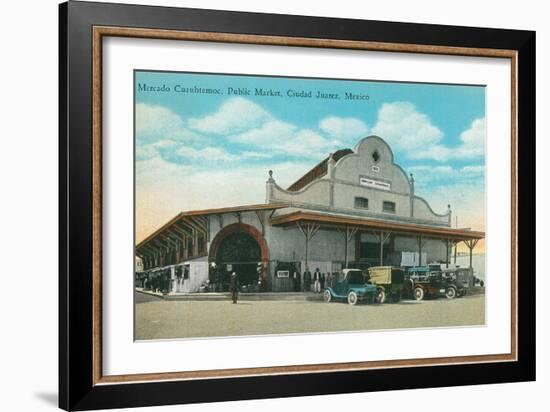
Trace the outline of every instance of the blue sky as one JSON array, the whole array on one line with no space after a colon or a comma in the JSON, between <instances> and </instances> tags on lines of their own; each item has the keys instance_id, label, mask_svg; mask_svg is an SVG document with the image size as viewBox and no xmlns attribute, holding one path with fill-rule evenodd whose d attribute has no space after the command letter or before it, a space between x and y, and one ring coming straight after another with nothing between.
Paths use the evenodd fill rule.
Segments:
<instances>
[{"instance_id":1,"label":"blue sky","mask_svg":"<svg viewBox=\"0 0 550 412\"><path fill-rule=\"evenodd\" d=\"M136 71L135 78L136 181L138 236L147 234L179 211L251 203L264 202L267 171L271 169L277 182L285 188L331 152L343 148L353 148L361 138L375 133L389 142L394 152L395 159L406 171L414 173L419 194L427 198L436 211L444 212L447 203L455 204L461 227L468 226L483 229L485 144L485 88L481 86L447 85L338 80ZM221 91L218 95L177 92L176 86L215 89ZM255 88L278 91L280 96L255 96ZM315 99L318 91L338 95L339 99ZM171 91L140 91L138 86L163 87ZM311 92L311 97L288 97L288 90L296 92ZM345 99L346 91L369 98L360 100ZM231 94L229 88L250 91L250 95Z\"/></svg>"}]
</instances>

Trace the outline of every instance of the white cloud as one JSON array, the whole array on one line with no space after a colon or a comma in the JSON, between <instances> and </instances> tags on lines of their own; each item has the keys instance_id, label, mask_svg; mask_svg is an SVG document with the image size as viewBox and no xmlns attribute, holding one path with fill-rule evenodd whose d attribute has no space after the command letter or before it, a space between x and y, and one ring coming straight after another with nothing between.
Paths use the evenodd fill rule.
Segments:
<instances>
[{"instance_id":1,"label":"white cloud","mask_svg":"<svg viewBox=\"0 0 550 412\"><path fill-rule=\"evenodd\" d=\"M175 112L162 106L140 103L136 105L135 113L136 123L136 136L138 141L143 142L153 142L166 139L184 141L195 141L200 138L197 134L189 130L186 126L182 118Z\"/></svg>"},{"instance_id":2,"label":"white cloud","mask_svg":"<svg viewBox=\"0 0 550 412\"><path fill-rule=\"evenodd\" d=\"M329 151L332 149L332 144L317 133L309 129L299 129L285 141L281 141L279 145L274 146L275 150L281 150L290 155L300 156L304 156L312 158L317 158L327 156Z\"/></svg>"},{"instance_id":3,"label":"white cloud","mask_svg":"<svg viewBox=\"0 0 550 412\"><path fill-rule=\"evenodd\" d=\"M440 185L447 185L451 182L454 184L464 184L469 183L474 186L483 186L482 181L485 171L485 167L482 165L472 165L456 168L448 165L442 166L419 165L417 166L408 167L408 172L413 173L415 178L417 188L429 188Z\"/></svg>"},{"instance_id":4,"label":"white cloud","mask_svg":"<svg viewBox=\"0 0 550 412\"><path fill-rule=\"evenodd\" d=\"M160 140L154 143L153 146L157 148L169 148L174 147L178 145L178 143L172 140L168 139L163 139L165 140Z\"/></svg>"},{"instance_id":5,"label":"white cloud","mask_svg":"<svg viewBox=\"0 0 550 412\"><path fill-rule=\"evenodd\" d=\"M141 160L145 160L150 159L158 155L158 153L154 145L149 144L151 145L137 145L136 148L136 158L138 161Z\"/></svg>"},{"instance_id":6,"label":"white cloud","mask_svg":"<svg viewBox=\"0 0 550 412\"><path fill-rule=\"evenodd\" d=\"M191 166L177 164L167 161L158 155L142 160L136 160L136 183L138 187L142 184L149 184L162 185L171 177L175 177L180 178L186 175L193 170Z\"/></svg>"},{"instance_id":7,"label":"white cloud","mask_svg":"<svg viewBox=\"0 0 550 412\"><path fill-rule=\"evenodd\" d=\"M334 139L347 142L348 141L353 140L354 143L363 137L365 137L368 132L368 128L366 123L359 119L350 117L344 117L330 116L323 119L319 122L319 128L329 136Z\"/></svg>"},{"instance_id":8,"label":"white cloud","mask_svg":"<svg viewBox=\"0 0 550 412\"><path fill-rule=\"evenodd\" d=\"M450 166L434 166L421 165L417 166L412 166L407 169L412 173L429 175L432 178L437 178L441 175L448 175L453 173L456 171Z\"/></svg>"},{"instance_id":9,"label":"white cloud","mask_svg":"<svg viewBox=\"0 0 550 412\"><path fill-rule=\"evenodd\" d=\"M351 137L358 139L367 132L367 126L359 119L351 118L327 117L319 123L319 131L305 128L301 128L291 123L277 119L259 105L241 97L236 97L228 100L220 106L218 110L201 118L189 119L190 128L206 133L222 134L229 141L236 144L247 146L252 149L244 151L240 156L251 159L267 158L274 154L283 154L296 157L304 156L313 157L323 157L342 144L340 140L345 140ZM258 151L251 148L260 148L265 151L259 156ZM322 132L326 133L326 137Z\"/></svg>"},{"instance_id":10,"label":"white cloud","mask_svg":"<svg viewBox=\"0 0 550 412\"><path fill-rule=\"evenodd\" d=\"M192 160L199 160L204 162L233 161L238 159L238 156L233 155L217 147L206 147L201 149L197 149L187 146L181 146L174 152L180 157Z\"/></svg>"},{"instance_id":11,"label":"white cloud","mask_svg":"<svg viewBox=\"0 0 550 412\"><path fill-rule=\"evenodd\" d=\"M410 154L410 157L420 159L431 159L439 161L447 161L453 159L461 160L466 159L471 159L484 156L485 150L485 118L480 118L473 121L469 129L462 132L460 136L461 144L455 147L450 147L439 144L434 145Z\"/></svg>"},{"instance_id":12,"label":"white cloud","mask_svg":"<svg viewBox=\"0 0 550 412\"><path fill-rule=\"evenodd\" d=\"M282 153L292 156L297 156L320 157L327 155L333 145L331 141L327 140L318 133L310 129L301 129L292 124L277 120L273 120L264 123L260 126L240 134L229 136L228 140L234 143L256 146L275 153Z\"/></svg>"},{"instance_id":13,"label":"white cloud","mask_svg":"<svg viewBox=\"0 0 550 412\"><path fill-rule=\"evenodd\" d=\"M480 175L484 174L485 170L485 166L481 166L483 165L479 166L465 166L462 168L462 172L469 174L480 174Z\"/></svg>"},{"instance_id":14,"label":"white cloud","mask_svg":"<svg viewBox=\"0 0 550 412\"><path fill-rule=\"evenodd\" d=\"M484 142L485 134L485 118L480 118L482 119L477 119L473 121L470 128L462 133L460 137L462 141L466 144L476 146L483 146Z\"/></svg>"},{"instance_id":15,"label":"white cloud","mask_svg":"<svg viewBox=\"0 0 550 412\"><path fill-rule=\"evenodd\" d=\"M473 121L469 129L462 132L460 136L461 144L452 148L442 143L444 134L430 119L426 114L419 112L413 104L409 102L384 103L379 110L377 121L371 132L385 139L394 148L404 151L409 158L418 159L431 159L442 162L454 159L471 159L483 156L485 140L485 118L480 118Z\"/></svg>"},{"instance_id":16,"label":"white cloud","mask_svg":"<svg viewBox=\"0 0 550 412\"><path fill-rule=\"evenodd\" d=\"M160 140L156 142L148 144L138 144L136 147L136 156L137 160L143 160L150 159L157 156L160 156L159 150L172 148L177 147L178 143L172 140L166 139L164 140Z\"/></svg>"},{"instance_id":17,"label":"white cloud","mask_svg":"<svg viewBox=\"0 0 550 412\"><path fill-rule=\"evenodd\" d=\"M436 126L432 124L428 116L425 114L418 112L413 104L408 102L395 102L391 103L384 103L379 110L377 122L371 132L385 139L391 146L410 152L439 143L443 136L443 132Z\"/></svg>"},{"instance_id":18,"label":"white cloud","mask_svg":"<svg viewBox=\"0 0 550 412\"><path fill-rule=\"evenodd\" d=\"M473 121L470 128L461 133L460 137L462 144L457 150L457 157L475 157L484 155L485 151L486 123L485 118L480 118Z\"/></svg>"},{"instance_id":19,"label":"white cloud","mask_svg":"<svg viewBox=\"0 0 550 412\"><path fill-rule=\"evenodd\" d=\"M276 120L272 120L264 123L255 128L242 133L229 136L228 140L235 143L264 147L273 146L274 142L277 142L281 140L285 140L292 136L296 129L296 127L289 123Z\"/></svg>"},{"instance_id":20,"label":"white cloud","mask_svg":"<svg viewBox=\"0 0 550 412\"><path fill-rule=\"evenodd\" d=\"M191 128L204 133L223 134L228 134L241 132L257 126L270 119L271 115L264 109L260 106L244 98L239 97L235 97L229 99L221 105L217 111L209 115L199 118L193 118L189 119L189 125Z\"/></svg>"},{"instance_id":21,"label":"white cloud","mask_svg":"<svg viewBox=\"0 0 550 412\"><path fill-rule=\"evenodd\" d=\"M263 152L247 151L243 151L240 155L245 158L254 159L265 159L270 158L273 156L269 153Z\"/></svg>"}]
</instances>

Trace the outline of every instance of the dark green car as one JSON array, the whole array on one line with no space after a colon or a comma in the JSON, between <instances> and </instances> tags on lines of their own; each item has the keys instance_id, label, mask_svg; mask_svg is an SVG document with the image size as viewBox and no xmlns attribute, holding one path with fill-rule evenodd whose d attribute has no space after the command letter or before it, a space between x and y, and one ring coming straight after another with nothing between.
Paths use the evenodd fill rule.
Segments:
<instances>
[{"instance_id":1,"label":"dark green car","mask_svg":"<svg viewBox=\"0 0 550 412\"><path fill-rule=\"evenodd\" d=\"M344 277L334 285L325 289L323 296L325 302L330 302L336 300L346 300L351 305L355 305L359 302L363 301L370 302L374 301L377 288L373 285L368 283L365 278L362 271L358 269L344 269L343 272Z\"/></svg>"}]
</instances>

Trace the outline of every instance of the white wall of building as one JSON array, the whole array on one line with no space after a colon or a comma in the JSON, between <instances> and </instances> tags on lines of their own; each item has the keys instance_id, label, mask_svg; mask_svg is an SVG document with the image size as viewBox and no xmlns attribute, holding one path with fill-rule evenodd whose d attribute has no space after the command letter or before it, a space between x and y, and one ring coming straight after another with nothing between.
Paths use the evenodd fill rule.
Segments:
<instances>
[{"instance_id":1,"label":"white wall of building","mask_svg":"<svg viewBox=\"0 0 550 412\"><path fill-rule=\"evenodd\" d=\"M301 260L305 260L305 248L306 244L305 237L297 227L289 228L275 227L271 227L269 231L268 244L270 248L270 254L271 260L294 261ZM344 260L345 250L345 243L343 234L333 230L319 230L309 242L309 260L326 261L340 261ZM348 245L348 257L353 257L355 252L355 243L353 239Z\"/></svg>"},{"instance_id":2,"label":"white wall of building","mask_svg":"<svg viewBox=\"0 0 550 412\"><path fill-rule=\"evenodd\" d=\"M445 241L436 239L422 239L422 254L426 253L427 262L422 261L423 264L440 261L446 261L447 250ZM394 241L394 247L395 251L412 252L419 253L419 247L417 239L411 236L395 236Z\"/></svg>"}]
</instances>

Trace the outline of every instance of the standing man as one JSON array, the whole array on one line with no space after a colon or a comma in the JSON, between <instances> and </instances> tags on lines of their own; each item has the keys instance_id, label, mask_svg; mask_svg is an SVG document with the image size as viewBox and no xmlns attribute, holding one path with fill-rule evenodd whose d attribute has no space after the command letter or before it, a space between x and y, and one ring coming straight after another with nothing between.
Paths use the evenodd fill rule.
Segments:
<instances>
[{"instance_id":1,"label":"standing man","mask_svg":"<svg viewBox=\"0 0 550 412\"><path fill-rule=\"evenodd\" d=\"M170 291L171 273L171 269L169 268L165 270L163 274L163 282L162 293L164 294L168 294Z\"/></svg>"},{"instance_id":2,"label":"standing man","mask_svg":"<svg viewBox=\"0 0 550 412\"><path fill-rule=\"evenodd\" d=\"M211 290L212 292L216 292L217 282L217 271L216 264L215 262L211 262L209 266L209 278L211 281Z\"/></svg>"},{"instance_id":3,"label":"standing man","mask_svg":"<svg viewBox=\"0 0 550 412\"><path fill-rule=\"evenodd\" d=\"M313 275L314 285L314 292L316 293L320 293L321 289L321 274L319 268L316 268L316 269Z\"/></svg>"},{"instance_id":4,"label":"standing man","mask_svg":"<svg viewBox=\"0 0 550 412\"><path fill-rule=\"evenodd\" d=\"M300 286L301 281L300 276L301 278L301 275L299 271L295 269L293 275L294 290L295 292L299 292L301 289L301 284Z\"/></svg>"},{"instance_id":5,"label":"standing man","mask_svg":"<svg viewBox=\"0 0 550 412\"><path fill-rule=\"evenodd\" d=\"M306 267L306 271L304 273L304 283L303 281L304 292L308 292L310 291L311 283L311 274L308 267Z\"/></svg>"},{"instance_id":6,"label":"standing man","mask_svg":"<svg viewBox=\"0 0 550 412\"><path fill-rule=\"evenodd\" d=\"M237 303L239 286L240 286L239 281L238 275L236 272L232 272L230 279L230 289L232 293L232 303L235 304Z\"/></svg>"},{"instance_id":7,"label":"standing man","mask_svg":"<svg viewBox=\"0 0 550 412\"><path fill-rule=\"evenodd\" d=\"M257 283L255 289L257 292L261 292L262 290L262 282L263 278L262 276L264 271L264 267L263 262L258 262L256 272L257 270L258 278Z\"/></svg>"},{"instance_id":8,"label":"standing man","mask_svg":"<svg viewBox=\"0 0 550 412\"><path fill-rule=\"evenodd\" d=\"M320 286L322 292L325 288L325 286L326 280L325 273L321 273Z\"/></svg>"},{"instance_id":9,"label":"standing man","mask_svg":"<svg viewBox=\"0 0 550 412\"><path fill-rule=\"evenodd\" d=\"M177 292L181 292L181 286L183 274L183 271L182 266L177 266L175 269L176 280L176 284L175 291Z\"/></svg>"}]
</instances>

